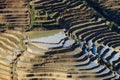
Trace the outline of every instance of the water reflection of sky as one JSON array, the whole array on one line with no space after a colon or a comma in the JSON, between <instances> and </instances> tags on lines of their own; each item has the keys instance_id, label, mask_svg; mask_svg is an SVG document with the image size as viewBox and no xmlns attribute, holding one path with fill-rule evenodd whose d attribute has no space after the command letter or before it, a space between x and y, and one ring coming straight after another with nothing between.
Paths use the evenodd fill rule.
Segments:
<instances>
[{"instance_id":1,"label":"water reflection of sky","mask_svg":"<svg viewBox=\"0 0 120 80\"><path fill-rule=\"evenodd\" d=\"M52 36L44 37L40 38L30 39L31 42L38 42L51 43L57 43L62 39L66 37L64 33L60 32ZM26 39L25 42L27 41Z\"/></svg>"},{"instance_id":2,"label":"water reflection of sky","mask_svg":"<svg viewBox=\"0 0 120 80\"><path fill-rule=\"evenodd\" d=\"M40 46L45 47L50 49L51 48L57 48L62 47L63 43L62 45L62 42L58 44L51 44L39 43L33 43L36 44L38 46Z\"/></svg>"},{"instance_id":3,"label":"water reflection of sky","mask_svg":"<svg viewBox=\"0 0 120 80\"><path fill-rule=\"evenodd\" d=\"M75 42L74 40L67 40L64 45L64 47L68 47L73 45Z\"/></svg>"},{"instance_id":4,"label":"water reflection of sky","mask_svg":"<svg viewBox=\"0 0 120 80\"><path fill-rule=\"evenodd\" d=\"M74 40L67 40L65 41L66 36L65 35L63 32L60 32L52 36L44 37L37 38L33 39L30 39L30 43L31 42L38 46L39 48L39 46L50 49L50 48L54 49L52 48L59 48L72 46L75 42ZM56 44L47 44L49 43L58 43ZM27 40L24 41L27 42Z\"/></svg>"}]
</instances>

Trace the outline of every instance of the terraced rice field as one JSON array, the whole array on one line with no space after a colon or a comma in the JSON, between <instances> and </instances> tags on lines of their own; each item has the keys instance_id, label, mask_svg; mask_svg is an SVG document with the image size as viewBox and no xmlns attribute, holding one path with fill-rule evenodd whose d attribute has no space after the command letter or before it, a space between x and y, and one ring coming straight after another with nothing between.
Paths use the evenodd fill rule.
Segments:
<instances>
[{"instance_id":1,"label":"terraced rice field","mask_svg":"<svg viewBox=\"0 0 120 80\"><path fill-rule=\"evenodd\" d=\"M115 26L110 26L111 22L106 17L94 8L90 6L88 0L19 0L21 1L15 0L0 0L0 57L0 80L89 80L120 80L120 34L116 31L114 31L110 28ZM119 12L119 4L116 8L114 1L108 0L107 1L112 3L107 5L99 3L101 6L111 10L112 9L118 9ZM114 25L117 25L117 23L113 18ZM114 6L108 6L112 4ZM58 29L54 29L55 26ZM40 31L38 30L35 29L40 29ZM45 28L45 30L41 30Z\"/></svg>"}]
</instances>

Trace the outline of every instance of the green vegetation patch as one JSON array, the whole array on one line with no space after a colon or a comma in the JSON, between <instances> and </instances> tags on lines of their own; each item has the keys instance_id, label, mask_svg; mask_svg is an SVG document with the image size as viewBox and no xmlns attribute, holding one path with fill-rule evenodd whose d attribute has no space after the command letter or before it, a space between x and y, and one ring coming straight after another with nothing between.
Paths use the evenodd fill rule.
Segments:
<instances>
[{"instance_id":1,"label":"green vegetation patch","mask_svg":"<svg viewBox=\"0 0 120 80\"><path fill-rule=\"evenodd\" d=\"M30 22L29 29L31 29L33 27L35 18L35 10L29 3L28 5L30 17Z\"/></svg>"},{"instance_id":2,"label":"green vegetation patch","mask_svg":"<svg viewBox=\"0 0 120 80\"><path fill-rule=\"evenodd\" d=\"M19 44L23 50L26 50L28 48L24 45L23 40L22 41L21 39Z\"/></svg>"}]
</instances>

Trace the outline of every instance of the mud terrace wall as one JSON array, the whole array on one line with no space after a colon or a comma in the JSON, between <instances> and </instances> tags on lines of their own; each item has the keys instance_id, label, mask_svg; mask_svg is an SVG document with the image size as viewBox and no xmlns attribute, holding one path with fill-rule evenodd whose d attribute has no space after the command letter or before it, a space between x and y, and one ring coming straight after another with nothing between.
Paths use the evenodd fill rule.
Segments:
<instances>
[{"instance_id":1,"label":"mud terrace wall","mask_svg":"<svg viewBox=\"0 0 120 80\"><path fill-rule=\"evenodd\" d=\"M4 27L7 28L7 27L10 28L17 28L15 27L19 28L22 27L20 28L25 28L29 27L30 20L29 15L29 11L27 7L28 2L24 0L0 0L0 19L1 23L0 21L0 26L4 28Z\"/></svg>"},{"instance_id":2,"label":"mud terrace wall","mask_svg":"<svg viewBox=\"0 0 120 80\"><path fill-rule=\"evenodd\" d=\"M92 2L92 5L98 9L99 7L100 10L98 11L102 11L102 12L106 17L107 18L111 21L112 21L118 24L119 25L120 25L119 20L120 22L120 1L118 0L87 0L85 1Z\"/></svg>"}]
</instances>

